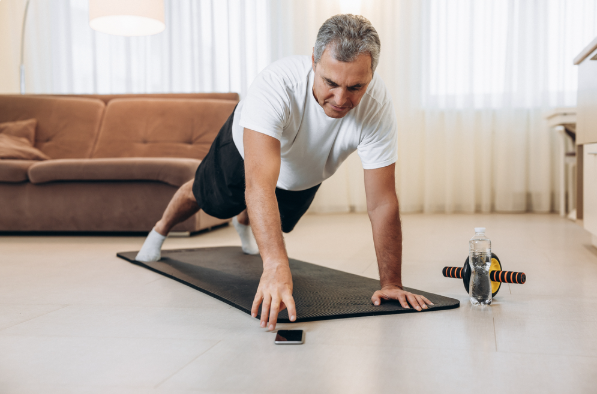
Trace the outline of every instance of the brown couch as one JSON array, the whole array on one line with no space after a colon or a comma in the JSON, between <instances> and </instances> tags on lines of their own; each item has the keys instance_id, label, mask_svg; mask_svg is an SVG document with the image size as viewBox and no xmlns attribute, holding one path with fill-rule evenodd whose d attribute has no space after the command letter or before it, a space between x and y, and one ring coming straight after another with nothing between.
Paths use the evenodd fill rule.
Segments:
<instances>
[{"instance_id":1,"label":"brown couch","mask_svg":"<svg viewBox=\"0 0 597 394\"><path fill-rule=\"evenodd\" d=\"M207 152L218 131L232 112L238 101L237 93L215 93L211 94L121 95L76 95L62 96L38 95L0 95L0 122L37 118L35 146L52 159L44 161L0 160L0 231L9 232L63 231L108 232L148 232L161 216L171 198L178 188L193 177L197 167ZM201 212L175 227L172 231L195 232L227 222Z\"/></svg>"}]
</instances>

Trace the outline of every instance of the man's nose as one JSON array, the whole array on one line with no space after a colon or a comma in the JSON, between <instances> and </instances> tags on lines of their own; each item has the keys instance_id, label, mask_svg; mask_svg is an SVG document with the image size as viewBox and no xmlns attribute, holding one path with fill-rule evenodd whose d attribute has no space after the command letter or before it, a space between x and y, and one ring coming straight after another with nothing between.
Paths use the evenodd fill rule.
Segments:
<instances>
[{"instance_id":1,"label":"man's nose","mask_svg":"<svg viewBox=\"0 0 597 394\"><path fill-rule=\"evenodd\" d=\"M335 92L334 93L334 99L337 106L341 107L345 106L346 103L347 105L348 97L348 93L346 89L342 88L337 88Z\"/></svg>"}]
</instances>

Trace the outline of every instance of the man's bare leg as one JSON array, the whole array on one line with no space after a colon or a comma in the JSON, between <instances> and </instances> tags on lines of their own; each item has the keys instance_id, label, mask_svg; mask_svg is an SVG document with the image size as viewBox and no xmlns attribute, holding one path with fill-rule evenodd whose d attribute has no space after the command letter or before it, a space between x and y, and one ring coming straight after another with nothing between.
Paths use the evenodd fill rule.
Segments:
<instances>
[{"instance_id":1,"label":"man's bare leg","mask_svg":"<svg viewBox=\"0 0 597 394\"><path fill-rule=\"evenodd\" d=\"M146 239L140 251L136 257L136 261L158 261L161 257L161 247L171 229L177 224L187 219L198 211L199 207L192 191L193 181L189 181L179 188L168 205L162 217L157 223Z\"/></svg>"},{"instance_id":2,"label":"man's bare leg","mask_svg":"<svg viewBox=\"0 0 597 394\"><path fill-rule=\"evenodd\" d=\"M244 211L234 218L233 217L232 223L235 228L241 239L242 247L243 252L247 254L259 254L259 250L254 236L252 230L250 226L250 222L248 214L246 208Z\"/></svg>"},{"instance_id":3,"label":"man's bare leg","mask_svg":"<svg viewBox=\"0 0 597 394\"><path fill-rule=\"evenodd\" d=\"M180 187L168 205L161 219L156 224L154 228L158 233L166 237L168 234L175 225L184 221L200 210L192 190L193 182L193 179Z\"/></svg>"}]
</instances>

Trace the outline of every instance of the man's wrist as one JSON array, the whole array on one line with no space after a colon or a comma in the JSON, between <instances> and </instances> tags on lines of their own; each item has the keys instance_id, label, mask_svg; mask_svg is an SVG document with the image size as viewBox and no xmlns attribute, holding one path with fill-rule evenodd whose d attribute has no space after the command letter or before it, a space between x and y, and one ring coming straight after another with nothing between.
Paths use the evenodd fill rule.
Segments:
<instances>
[{"instance_id":1,"label":"man's wrist","mask_svg":"<svg viewBox=\"0 0 597 394\"><path fill-rule=\"evenodd\" d=\"M382 284L381 289L383 290L398 289L403 290L403 287L401 283L389 283L385 284Z\"/></svg>"},{"instance_id":2,"label":"man's wrist","mask_svg":"<svg viewBox=\"0 0 597 394\"><path fill-rule=\"evenodd\" d=\"M264 270L274 270L281 267L289 267L289 263L287 258L285 259L280 258L274 259L276 258L272 259L265 259L263 260L263 264Z\"/></svg>"}]
</instances>

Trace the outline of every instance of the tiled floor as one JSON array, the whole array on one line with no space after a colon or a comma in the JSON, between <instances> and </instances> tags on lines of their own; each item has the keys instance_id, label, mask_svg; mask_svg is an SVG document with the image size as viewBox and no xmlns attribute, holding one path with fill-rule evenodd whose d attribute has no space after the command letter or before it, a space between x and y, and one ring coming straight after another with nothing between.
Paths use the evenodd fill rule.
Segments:
<instances>
[{"instance_id":1,"label":"tiled floor","mask_svg":"<svg viewBox=\"0 0 597 394\"><path fill-rule=\"evenodd\" d=\"M188 287L114 257L117 252L139 249L142 237L78 236L0 237L0 393L375 393L390 392L413 393L597 393L597 253L584 229L555 215L495 215L404 215L404 284L462 300L460 309L428 313L371 317L282 325L278 328L306 329L306 343L301 346L274 346L274 334L258 327L258 320ZM371 277L378 277L369 221L366 215L307 215L286 239L291 257ZM504 285L491 308L475 309L470 306L461 281L442 277L442 266L463 264L474 226L484 226L505 269L527 272L526 285ZM165 249L240 244L232 227L227 227L189 238L169 238Z\"/></svg>"}]
</instances>

